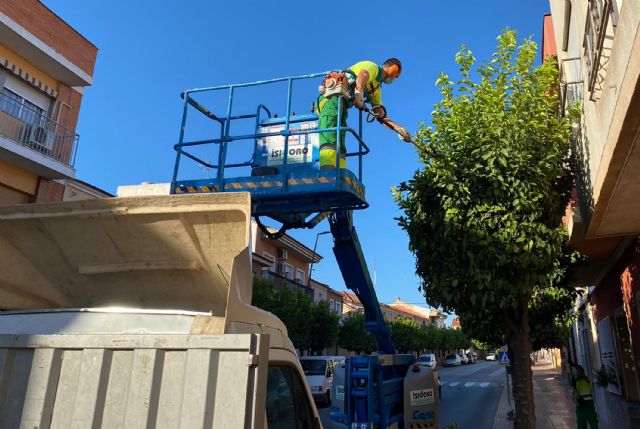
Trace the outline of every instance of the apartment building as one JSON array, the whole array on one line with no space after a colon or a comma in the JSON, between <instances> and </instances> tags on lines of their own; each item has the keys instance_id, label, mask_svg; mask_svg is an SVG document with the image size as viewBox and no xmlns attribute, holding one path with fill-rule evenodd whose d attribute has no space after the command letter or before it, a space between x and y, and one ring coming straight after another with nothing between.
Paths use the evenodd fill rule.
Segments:
<instances>
[{"instance_id":1,"label":"apartment building","mask_svg":"<svg viewBox=\"0 0 640 429\"><path fill-rule=\"evenodd\" d=\"M314 298L314 292L309 283L309 267L311 263L315 264L323 260L321 256L303 244L286 234L279 238L274 240L269 239L266 233L260 230L256 222L252 221L251 229L252 261L252 268L254 276L270 281L278 286L285 285L291 288L304 291ZM276 229L267 227L270 233L277 233Z\"/></svg>"},{"instance_id":2,"label":"apartment building","mask_svg":"<svg viewBox=\"0 0 640 429\"><path fill-rule=\"evenodd\" d=\"M560 114L564 114L573 102L580 105L580 119L576 125L572 146L577 159L575 198L567 212L566 223L570 233L570 245L587 256L588 264L578 272L576 286L586 291L575 307L577 315L570 346L570 357L585 368L593 380L594 396L600 420L608 427L625 428L640 427L640 387L638 373L640 367L640 250L640 133L640 2L633 0L550 0L551 12L543 21L543 55L557 55L561 74Z\"/></svg>"},{"instance_id":3,"label":"apartment building","mask_svg":"<svg viewBox=\"0 0 640 429\"><path fill-rule=\"evenodd\" d=\"M388 304L380 303L381 310L385 321L389 323L399 319L408 319L420 326L425 326L433 324L440 328L444 328L444 318L438 311L415 305L404 303L399 298L392 304ZM360 313L364 311L361 303L358 298L354 293L342 291L343 307L343 312L346 316L350 313Z\"/></svg>"},{"instance_id":4,"label":"apartment building","mask_svg":"<svg viewBox=\"0 0 640 429\"><path fill-rule=\"evenodd\" d=\"M343 312L343 295L338 291L332 288L328 285L317 281L313 279L310 279L310 286L313 291L313 297L314 303L323 302L327 302L331 311L338 315L342 316Z\"/></svg>"},{"instance_id":5,"label":"apartment building","mask_svg":"<svg viewBox=\"0 0 640 429\"><path fill-rule=\"evenodd\" d=\"M74 163L79 140L76 130L84 88L92 84L97 48L38 0L2 0L0 4L0 204L14 204L36 202L62 201L65 193L64 180L74 179L75 174Z\"/></svg>"},{"instance_id":6,"label":"apartment building","mask_svg":"<svg viewBox=\"0 0 640 429\"><path fill-rule=\"evenodd\" d=\"M427 308L423 306L404 302L398 297L395 302L389 305L395 309L416 315L416 324L418 320L423 324L432 324L439 328L445 328L446 317L439 310L435 309ZM422 323L423 319L427 323Z\"/></svg>"},{"instance_id":7,"label":"apartment building","mask_svg":"<svg viewBox=\"0 0 640 429\"><path fill-rule=\"evenodd\" d=\"M462 328L461 325L461 323L459 317L456 317L452 320L450 328L458 330Z\"/></svg>"}]
</instances>

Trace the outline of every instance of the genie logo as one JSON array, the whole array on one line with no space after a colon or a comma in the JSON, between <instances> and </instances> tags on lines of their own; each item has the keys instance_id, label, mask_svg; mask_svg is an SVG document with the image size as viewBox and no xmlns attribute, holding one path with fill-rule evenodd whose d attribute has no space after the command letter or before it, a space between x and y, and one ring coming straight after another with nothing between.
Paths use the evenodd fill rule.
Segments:
<instances>
[{"instance_id":1,"label":"genie logo","mask_svg":"<svg viewBox=\"0 0 640 429\"><path fill-rule=\"evenodd\" d=\"M423 421L428 420L434 420L435 418L435 412L433 411L424 411L422 412L417 410L413 412L412 416L413 420L421 420Z\"/></svg>"}]
</instances>

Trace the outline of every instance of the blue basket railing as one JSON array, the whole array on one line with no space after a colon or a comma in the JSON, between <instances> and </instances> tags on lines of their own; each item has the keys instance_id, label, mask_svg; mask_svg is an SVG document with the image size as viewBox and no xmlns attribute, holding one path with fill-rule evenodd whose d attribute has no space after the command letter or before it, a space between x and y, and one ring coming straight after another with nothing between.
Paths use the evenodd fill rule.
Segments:
<instances>
[{"instance_id":1,"label":"blue basket railing","mask_svg":"<svg viewBox=\"0 0 640 429\"><path fill-rule=\"evenodd\" d=\"M292 118L292 110L291 105L293 94L293 81L313 79L324 77L328 72L298 76L279 78L248 83L224 85L205 88L190 89L182 93L183 103L183 110L179 140L174 147L176 151L176 157L172 179L172 193L175 189L178 179L181 157L184 156L205 167L216 170L216 176L215 181L219 189L224 190L225 169L251 166L254 160L258 139L273 136L284 136L284 149L282 171L278 173L282 176L282 191L286 192L288 186L287 175L289 140L290 136L297 136L330 132L336 132L339 142L341 134L350 134L358 141L358 150L344 154L345 157L358 157L358 180L362 181L362 157L370 152L362 137L363 113L359 111L357 131L351 127L342 126L338 120L338 126L329 128L301 130L291 130ZM264 119L273 118L270 111L263 103L257 106L255 113L233 115L234 96L237 89L272 84L282 82L287 82L287 92L286 115L284 119L284 130L265 133L258 132L259 126ZM220 124L220 136L215 138L191 141L185 141L185 137L190 108L191 107L206 117ZM227 106L225 116L219 116L193 98L197 94L228 90ZM249 160L243 162L227 163L228 145L233 141L254 140L254 149ZM213 163L202 159L189 151L189 148L213 144L219 145L217 162ZM235 135L230 135L230 126L233 121L255 118L255 133ZM336 165L339 165L341 147L338 143L336 153ZM340 168L336 168L337 184L341 180L342 173ZM338 118L342 113L343 103L338 103Z\"/></svg>"}]
</instances>

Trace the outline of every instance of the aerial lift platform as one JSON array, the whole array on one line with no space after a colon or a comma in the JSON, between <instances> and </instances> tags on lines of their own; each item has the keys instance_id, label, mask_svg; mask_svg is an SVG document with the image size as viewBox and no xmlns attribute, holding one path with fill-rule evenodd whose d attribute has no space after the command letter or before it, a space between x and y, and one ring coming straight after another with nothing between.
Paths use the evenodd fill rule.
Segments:
<instances>
[{"instance_id":1,"label":"aerial lift platform","mask_svg":"<svg viewBox=\"0 0 640 429\"><path fill-rule=\"evenodd\" d=\"M182 94L183 110L179 142L175 145L176 157L170 193L179 194L190 193L247 192L251 194L252 213L262 231L274 240L293 228L312 228L327 218L334 241L334 252L346 286L356 294L364 308L366 329L375 337L378 354L348 359L344 374L335 377L331 418L351 428L382 428L437 427L438 414L427 411L437 407L438 400L432 388L421 389L427 370L415 366L415 356L396 354L390 331L384 319L353 222L353 212L368 208L363 181L363 157L370 152L363 138L363 111L359 112L356 129L348 126L318 129L318 117L315 113L296 115L292 110L293 84L316 83L330 72L319 73L253 82L187 90ZM287 85L286 112L279 118L263 103L250 112L240 114L234 113L234 102L238 92L245 88L282 84ZM344 134L347 146L357 146L355 150L341 154L339 143L336 152L336 166L343 155L349 160L357 160L357 173L345 168L319 169L319 133L334 132L339 137ZM187 140L187 131L194 114L210 120L217 129L214 138ZM180 168L188 160L216 173L210 178L184 180L180 178ZM240 162L227 162L229 152L239 141L252 142L253 150L250 159ZM225 113L210 110L201 99L206 95L223 92L227 96ZM231 127L242 121L253 121L253 132L234 134ZM281 228L274 234L262 224L262 218L269 218L281 224ZM195 151L206 147L208 154L218 158L212 162ZM341 99L338 105L338 118L345 107ZM344 391L335 390L342 376ZM233 175L238 170L246 173Z\"/></svg>"}]
</instances>

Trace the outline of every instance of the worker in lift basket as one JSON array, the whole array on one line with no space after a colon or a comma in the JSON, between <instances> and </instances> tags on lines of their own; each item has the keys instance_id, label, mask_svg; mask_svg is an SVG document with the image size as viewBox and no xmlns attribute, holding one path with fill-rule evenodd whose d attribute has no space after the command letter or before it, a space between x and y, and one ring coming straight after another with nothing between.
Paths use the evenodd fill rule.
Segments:
<instances>
[{"instance_id":1,"label":"worker in lift basket","mask_svg":"<svg viewBox=\"0 0 640 429\"><path fill-rule=\"evenodd\" d=\"M359 109L365 109L365 98L371 104L373 113L379 117L386 117L386 112L381 101L381 84L392 84L400 75L402 71L401 62L394 57L385 61L381 67L371 61L360 61L349 68L351 76L355 78L350 81L354 96L352 100L342 98L344 103L341 109L341 126L347 127L348 108L354 106ZM319 116L319 129L338 127L338 101L341 97L334 97L326 98L324 94L319 96L316 110ZM336 132L320 133L319 139L320 153L320 169L335 168L336 164L336 143L337 139ZM411 135L405 128L400 126L388 118L385 118L386 126L393 129L407 142L411 142ZM340 141L340 168L346 168L346 147L344 143L345 132L341 132Z\"/></svg>"}]
</instances>

